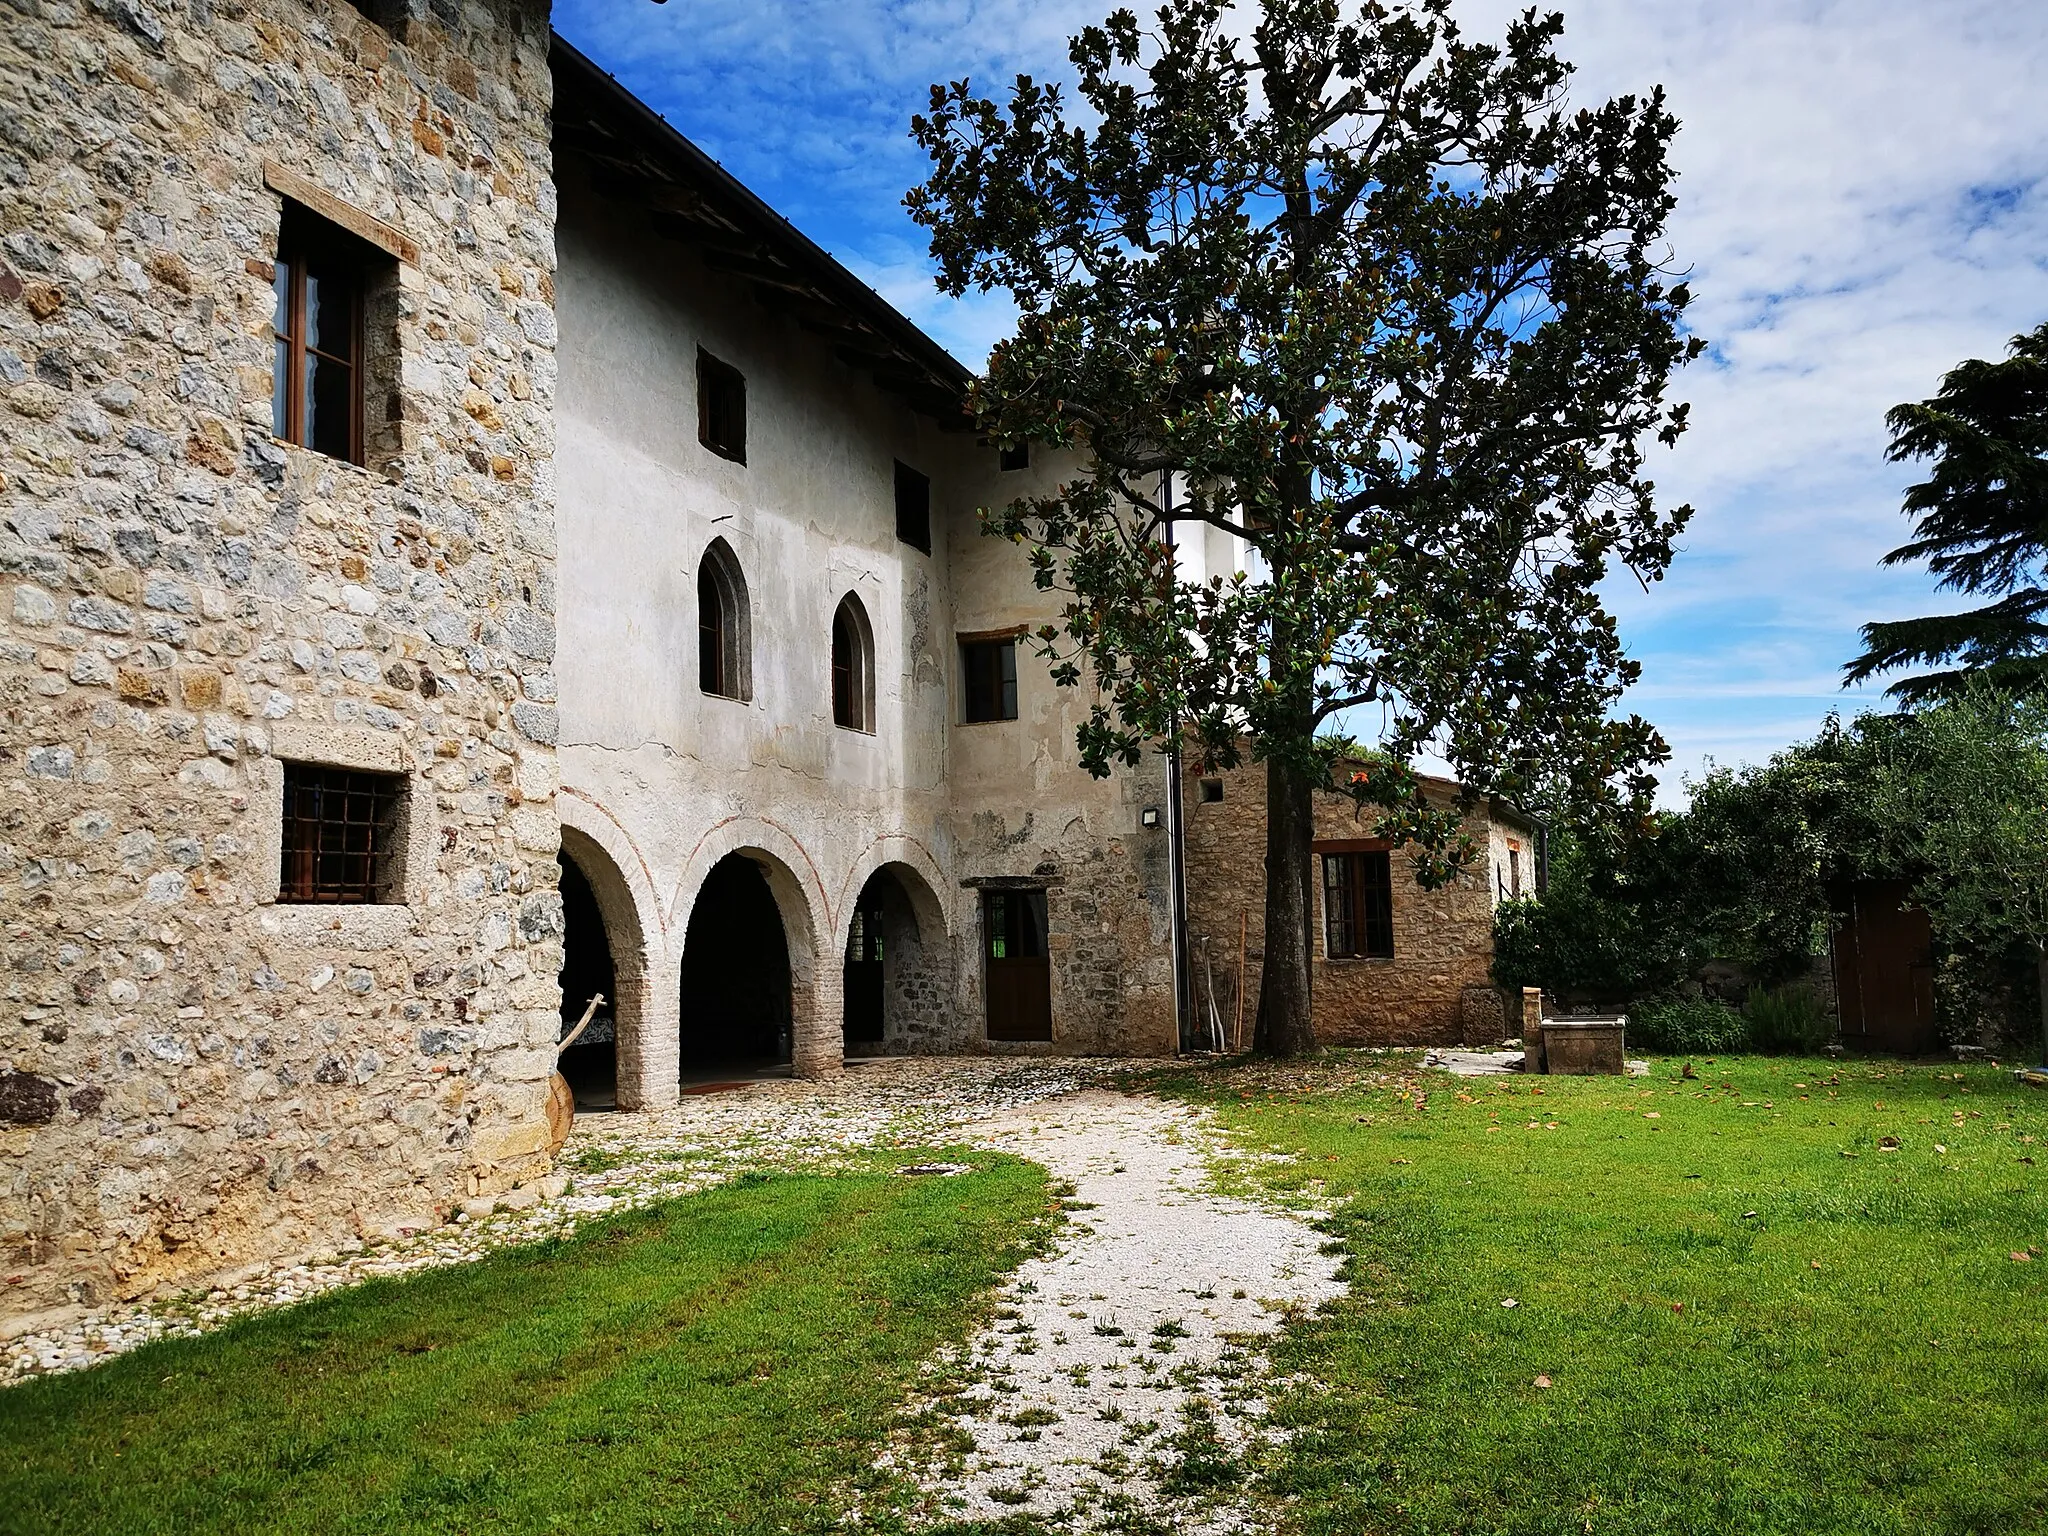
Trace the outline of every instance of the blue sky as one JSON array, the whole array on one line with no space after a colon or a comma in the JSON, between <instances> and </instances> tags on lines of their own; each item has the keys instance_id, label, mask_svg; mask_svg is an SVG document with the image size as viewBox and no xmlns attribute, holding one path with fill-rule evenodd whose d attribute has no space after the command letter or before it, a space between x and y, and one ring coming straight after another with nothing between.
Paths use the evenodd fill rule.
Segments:
<instances>
[{"instance_id":1,"label":"blue sky","mask_svg":"<svg viewBox=\"0 0 2048 1536\"><path fill-rule=\"evenodd\" d=\"M1955 360L1999 353L2008 338L2048 317L2048 25L2034 1L1587 0L1562 4L1582 102L1663 83L1682 126L1672 154L1681 174L1672 243L1698 295L1690 317L1713 351L1679 378L1677 396L1693 401L1693 431L1651 463L1661 487L1699 512L1670 577L1648 594L1616 588L1625 638L1646 672L1630 700L1673 744L1667 799L1706 761L1755 762L1814 728L1826 713L1880 702L1837 686L1861 622L1947 607L1921 571L1880 571L1876 559L1906 535L1898 499L1913 470L1883 462L1885 408L1930 393ZM925 167L906 130L932 82L966 76L993 86L1020 71L1062 77L1066 34L1109 9L1103 0L621 0L567 0L556 9L557 28L972 366L1009 320L999 301L948 302L932 289L922 241L900 204ZM1456 12L1471 35L1496 37L1522 0L1465 0Z\"/></svg>"}]
</instances>

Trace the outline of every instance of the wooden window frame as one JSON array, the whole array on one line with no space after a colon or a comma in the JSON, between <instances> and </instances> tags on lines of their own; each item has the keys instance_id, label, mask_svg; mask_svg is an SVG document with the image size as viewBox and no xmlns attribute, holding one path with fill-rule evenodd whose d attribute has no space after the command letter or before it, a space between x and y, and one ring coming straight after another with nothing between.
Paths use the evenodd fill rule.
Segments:
<instances>
[{"instance_id":1,"label":"wooden window frame","mask_svg":"<svg viewBox=\"0 0 2048 1536\"><path fill-rule=\"evenodd\" d=\"M1019 718L1019 693L1015 632L995 635L966 635L959 638L962 691L962 723L972 725L1014 721ZM1008 653L1008 668L997 662L993 691L986 688L987 679L978 675L974 658L978 652L997 654Z\"/></svg>"},{"instance_id":2,"label":"wooden window frame","mask_svg":"<svg viewBox=\"0 0 2048 1536\"><path fill-rule=\"evenodd\" d=\"M1361 840L1315 844L1315 850L1322 860L1325 959L1334 960L1386 960L1395 958L1390 850L1383 840Z\"/></svg>"},{"instance_id":3,"label":"wooden window frame","mask_svg":"<svg viewBox=\"0 0 2048 1536\"><path fill-rule=\"evenodd\" d=\"M875 727L874 685L874 649L871 628L857 596L849 592L834 611L832 630L832 710L835 727L863 734L873 734ZM845 642L846 654L842 660L842 636Z\"/></svg>"},{"instance_id":4,"label":"wooden window frame","mask_svg":"<svg viewBox=\"0 0 2048 1536\"><path fill-rule=\"evenodd\" d=\"M930 477L897 459L894 463L894 490L897 539L927 555L932 552L931 517L931 484Z\"/></svg>"},{"instance_id":5,"label":"wooden window frame","mask_svg":"<svg viewBox=\"0 0 2048 1536\"><path fill-rule=\"evenodd\" d=\"M280 840L278 903L284 905L402 905L410 784L407 775L287 760L284 764L283 813Z\"/></svg>"},{"instance_id":6,"label":"wooden window frame","mask_svg":"<svg viewBox=\"0 0 2048 1536\"><path fill-rule=\"evenodd\" d=\"M697 389L700 443L719 457L744 466L747 462L746 380L743 372L699 347Z\"/></svg>"},{"instance_id":7,"label":"wooden window frame","mask_svg":"<svg viewBox=\"0 0 2048 1536\"><path fill-rule=\"evenodd\" d=\"M366 324L367 262L350 246L362 244L359 238L309 209L288 201L281 217L279 244L273 274L273 331L282 351L281 377L273 378L273 433L286 443L360 466L365 464ZM334 455L309 441L306 384L308 355L348 371L347 454ZM332 264L320 277L324 284L346 279L347 319L351 355L347 360L307 343L306 289L310 266ZM276 307L284 310L284 331L276 332ZM273 348L273 364L276 368L278 348Z\"/></svg>"},{"instance_id":8,"label":"wooden window frame","mask_svg":"<svg viewBox=\"0 0 2048 1536\"><path fill-rule=\"evenodd\" d=\"M722 539L714 539L700 558L697 581L698 615L698 685L703 695L747 703L751 698L750 600L744 575L736 556Z\"/></svg>"}]
</instances>

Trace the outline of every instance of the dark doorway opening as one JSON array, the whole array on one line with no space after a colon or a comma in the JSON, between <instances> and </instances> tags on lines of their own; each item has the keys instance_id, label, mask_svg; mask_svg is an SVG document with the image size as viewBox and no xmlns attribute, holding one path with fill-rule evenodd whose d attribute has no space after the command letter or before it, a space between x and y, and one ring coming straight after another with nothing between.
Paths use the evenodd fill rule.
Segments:
<instances>
[{"instance_id":1,"label":"dark doorway opening","mask_svg":"<svg viewBox=\"0 0 2048 1536\"><path fill-rule=\"evenodd\" d=\"M1047 933L1046 896L1042 890L984 890L982 908L988 1039L1008 1041L1049 1041L1053 1038L1050 992L1050 967Z\"/></svg>"},{"instance_id":2,"label":"dark doorway opening","mask_svg":"<svg viewBox=\"0 0 2048 1536\"><path fill-rule=\"evenodd\" d=\"M688 925L681 970L680 1055L683 1068L765 1066L790 1061L792 1025L790 960L781 914L760 867L742 854L728 855L712 869L696 899Z\"/></svg>"},{"instance_id":3,"label":"dark doorway opening","mask_svg":"<svg viewBox=\"0 0 2048 1536\"><path fill-rule=\"evenodd\" d=\"M564 962L560 973L562 1028L558 1038L565 1038L581 1019L588 1001L597 994L605 998L583 1035L560 1056L558 1069L569 1083L579 1110L610 1109L616 1107L616 982L609 937L596 897L586 876L567 854L558 855L564 916Z\"/></svg>"},{"instance_id":4,"label":"dark doorway opening","mask_svg":"<svg viewBox=\"0 0 2048 1536\"><path fill-rule=\"evenodd\" d=\"M895 884L885 875L872 876L863 888L851 920L843 976L843 1036L849 1054L861 1047L881 1045L885 1038L884 1004L886 939L883 900L885 887Z\"/></svg>"}]
</instances>

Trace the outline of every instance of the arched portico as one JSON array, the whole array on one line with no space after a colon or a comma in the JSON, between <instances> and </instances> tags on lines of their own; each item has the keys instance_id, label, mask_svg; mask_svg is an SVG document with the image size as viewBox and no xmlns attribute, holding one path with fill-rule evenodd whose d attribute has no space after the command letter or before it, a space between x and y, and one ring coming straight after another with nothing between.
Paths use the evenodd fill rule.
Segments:
<instances>
[{"instance_id":1,"label":"arched portico","mask_svg":"<svg viewBox=\"0 0 2048 1536\"><path fill-rule=\"evenodd\" d=\"M666 973L666 945L659 903L640 857L621 828L593 802L567 789L557 797L562 819L562 856L574 865L595 905L609 957L614 1038L614 1075L617 1107L622 1110L658 1109L678 1099L674 998L670 987L653 985L654 976ZM565 995L564 1006L580 1017L585 998ZM567 934L566 952L577 936Z\"/></svg>"},{"instance_id":2,"label":"arched portico","mask_svg":"<svg viewBox=\"0 0 2048 1536\"><path fill-rule=\"evenodd\" d=\"M732 1060L747 1059L747 1043L763 1041L771 1009L780 1008L787 1033L787 1058L795 1076L816 1077L838 1070L842 1062L840 966L819 964L823 901L811 863L788 833L770 823L729 822L699 842L674 910L683 915L678 994L678 1059L715 1060L721 1050L730 1050ZM737 972L751 963L759 973L751 978Z\"/></svg>"},{"instance_id":3,"label":"arched portico","mask_svg":"<svg viewBox=\"0 0 2048 1536\"><path fill-rule=\"evenodd\" d=\"M946 1048L946 1004L951 990L951 949L942 905L921 870L905 860L877 860L844 912L843 1043L847 1056L912 1053Z\"/></svg>"}]
</instances>

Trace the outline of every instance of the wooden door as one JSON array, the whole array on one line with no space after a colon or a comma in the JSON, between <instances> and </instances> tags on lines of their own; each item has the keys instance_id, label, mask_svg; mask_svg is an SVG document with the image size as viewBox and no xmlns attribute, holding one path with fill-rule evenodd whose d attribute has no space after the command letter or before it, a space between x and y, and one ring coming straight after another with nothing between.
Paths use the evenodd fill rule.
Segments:
<instances>
[{"instance_id":1,"label":"wooden door","mask_svg":"<svg viewBox=\"0 0 2048 1536\"><path fill-rule=\"evenodd\" d=\"M1043 890L992 890L983 892L983 942L988 1036L991 1040L1049 1041L1053 1038L1050 990L1050 964L1046 936L1046 899Z\"/></svg>"},{"instance_id":2,"label":"wooden door","mask_svg":"<svg viewBox=\"0 0 2048 1536\"><path fill-rule=\"evenodd\" d=\"M843 1031L845 1044L878 1044L884 1040L884 963L881 904L877 903L857 907L852 920L843 978Z\"/></svg>"},{"instance_id":3,"label":"wooden door","mask_svg":"<svg viewBox=\"0 0 2048 1536\"><path fill-rule=\"evenodd\" d=\"M1937 1043L1934 1018L1933 953L1930 923L1924 911L1906 905L1907 885L1903 881L1860 882L1847 893L1845 920L1836 932L1833 945L1839 1012L1844 1043L1872 1050L1908 1056L1931 1052Z\"/></svg>"}]
</instances>

